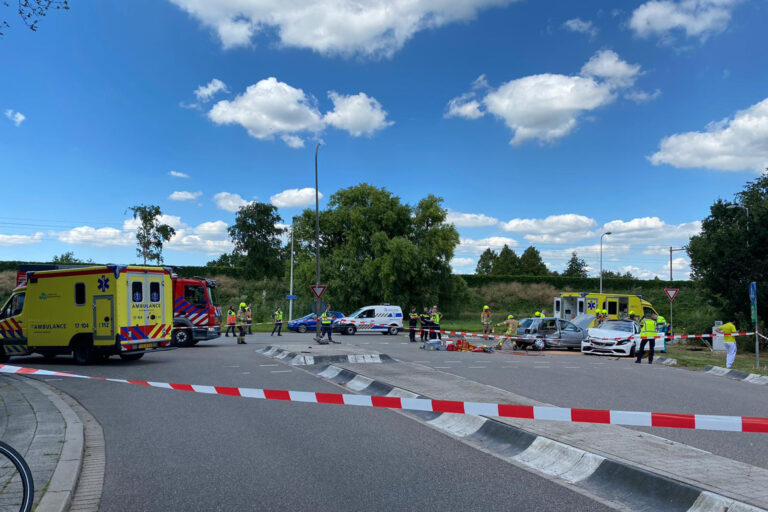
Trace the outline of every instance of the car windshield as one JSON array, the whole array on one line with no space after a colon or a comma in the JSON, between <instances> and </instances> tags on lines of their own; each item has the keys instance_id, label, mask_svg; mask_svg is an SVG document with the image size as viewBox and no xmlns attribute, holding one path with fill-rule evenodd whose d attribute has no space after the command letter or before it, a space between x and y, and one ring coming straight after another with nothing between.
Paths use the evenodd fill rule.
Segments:
<instances>
[{"instance_id":1,"label":"car windshield","mask_svg":"<svg viewBox=\"0 0 768 512\"><path fill-rule=\"evenodd\" d=\"M220 304L218 297L218 295L213 287L208 287L208 289L210 303L216 306L219 306Z\"/></svg>"},{"instance_id":2,"label":"car windshield","mask_svg":"<svg viewBox=\"0 0 768 512\"><path fill-rule=\"evenodd\" d=\"M533 321L533 318L526 318L522 320L519 326L519 327L524 328L526 328L530 326Z\"/></svg>"},{"instance_id":3,"label":"car windshield","mask_svg":"<svg viewBox=\"0 0 768 512\"><path fill-rule=\"evenodd\" d=\"M348 316L350 317L355 317L363 311L363 308L361 308L359 309L353 313Z\"/></svg>"},{"instance_id":4,"label":"car windshield","mask_svg":"<svg viewBox=\"0 0 768 512\"><path fill-rule=\"evenodd\" d=\"M601 329L625 332L634 332L633 322L617 321L608 321L601 325L600 328Z\"/></svg>"}]
</instances>

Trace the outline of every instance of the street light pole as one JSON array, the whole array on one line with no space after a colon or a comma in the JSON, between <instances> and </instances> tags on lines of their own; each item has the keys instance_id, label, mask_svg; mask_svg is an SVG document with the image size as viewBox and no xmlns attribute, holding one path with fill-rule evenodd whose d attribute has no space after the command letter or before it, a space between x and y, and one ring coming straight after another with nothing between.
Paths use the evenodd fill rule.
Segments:
<instances>
[{"instance_id":1,"label":"street light pole","mask_svg":"<svg viewBox=\"0 0 768 512\"><path fill-rule=\"evenodd\" d=\"M315 238L316 260L316 286L320 286L321 282L320 270L319 237L319 198L318 175L318 154L321 144L318 142L315 152L315 167L316 217L316 234ZM320 340L320 334L321 326L319 309L316 307L316 339ZM319 307L319 298L317 301Z\"/></svg>"},{"instance_id":2,"label":"street light pole","mask_svg":"<svg viewBox=\"0 0 768 512\"><path fill-rule=\"evenodd\" d=\"M289 295L293 296L293 286L294 282L293 278L294 264L294 237L295 217L293 217L291 227L291 250L290 273L290 284ZM292 321L293 299L289 299L289 322Z\"/></svg>"},{"instance_id":3,"label":"street light pole","mask_svg":"<svg viewBox=\"0 0 768 512\"><path fill-rule=\"evenodd\" d=\"M740 208L745 211L746 219L747 241L746 245L749 252L750 245L749 242L749 210L746 206L738 204L730 204L725 207L731 209L736 208ZM759 347L758 328L757 315L754 319L755 339L755 345L756 367L758 369L760 368L759 359ZM749 280L751 281L752 276L752 272L750 270ZM755 314L756 316L756 309Z\"/></svg>"},{"instance_id":4,"label":"street light pole","mask_svg":"<svg viewBox=\"0 0 768 512\"><path fill-rule=\"evenodd\" d=\"M601 235L600 240L600 262L599 291L602 295L603 289L603 258L602 253L603 241L603 237L610 234L611 236L612 232L606 232Z\"/></svg>"},{"instance_id":5,"label":"street light pole","mask_svg":"<svg viewBox=\"0 0 768 512\"><path fill-rule=\"evenodd\" d=\"M684 248L679 248L673 249L672 245L669 247L670 255L670 282L673 281L673 252L682 251L686 249Z\"/></svg>"}]
</instances>

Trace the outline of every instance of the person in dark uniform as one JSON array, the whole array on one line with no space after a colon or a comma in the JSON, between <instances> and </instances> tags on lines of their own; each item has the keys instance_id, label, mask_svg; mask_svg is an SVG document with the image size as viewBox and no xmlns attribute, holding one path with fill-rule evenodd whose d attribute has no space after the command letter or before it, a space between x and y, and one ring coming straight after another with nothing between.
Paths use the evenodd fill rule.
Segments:
<instances>
[{"instance_id":1,"label":"person in dark uniform","mask_svg":"<svg viewBox=\"0 0 768 512\"><path fill-rule=\"evenodd\" d=\"M422 342L428 340L428 331L431 327L431 315L428 307L424 307L423 313L419 317L420 322L421 326L421 334L420 339Z\"/></svg>"},{"instance_id":2,"label":"person in dark uniform","mask_svg":"<svg viewBox=\"0 0 768 512\"><path fill-rule=\"evenodd\" d=\"M410 342L416 342L416 332L418 324L419 316L416 310L416 306L412 306L409 315L409 338Z\"/></svg>"}]
</instances>

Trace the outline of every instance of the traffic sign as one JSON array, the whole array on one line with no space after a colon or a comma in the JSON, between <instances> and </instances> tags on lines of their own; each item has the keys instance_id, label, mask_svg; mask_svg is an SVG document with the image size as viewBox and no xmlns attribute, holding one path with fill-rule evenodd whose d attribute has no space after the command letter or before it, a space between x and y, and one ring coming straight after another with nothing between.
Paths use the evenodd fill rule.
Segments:
<instances>
[{"instance_id":1,"label":"traffic sign","mask_svg":"<svg viewBox=\"0 0 768 512\"><path fill-rule=\"evenodd\" d=\"M326 290L327 289L327 285L310 285L310 288L317 299L320 299Z\"/></svg>"},{"instance_id":2,"label":"traffic sign","mask_svg":"<svg viewBox=\"0 0 768 512\"><path fill-rule=\"evenodd\" d=\"M328 306L327 303L323 302L323 301L318 299L313 302L311 308L313 313L318 316L322 314L326 310Z\"/></svg>"},{"instance_id":3,"label":"traffic sign","mask_svg":"<svg viewBox=\"0 0 768 512\"><path fill-rule=\"evenodd\" d=\"M285 296L286 300L297 300L298 297L295 295L289 295L291 294Z\"/></svg>"},{"instance_id":4,"label":"traffic sign","mask_svg":"<svg viewBox=\"0 0 768 512\"><path fill-rule=\"evenodd\" d=\"M750 302L755 303L757 299L757 289L756 282L751 282L749 286L749 292Z\"/></svg>"},{"instance_id":5,"label":"traffic sign","mask_svg":"<svg viewBox=\"0 0 768 512\"><path fill-rule=\"evenodd\" d=\"M664 290L670 302L674 301L679 291L679 289L666 289Z\"/></svg>"}]
</instances>

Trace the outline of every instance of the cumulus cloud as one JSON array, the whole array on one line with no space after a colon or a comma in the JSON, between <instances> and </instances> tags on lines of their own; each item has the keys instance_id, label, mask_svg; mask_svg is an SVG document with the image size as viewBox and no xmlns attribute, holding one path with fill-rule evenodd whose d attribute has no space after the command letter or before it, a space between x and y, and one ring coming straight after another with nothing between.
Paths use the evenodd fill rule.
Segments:
<instances>
[{"instance_id":1,"label":"cumulus cloud","mask_svg":"<svg viewBox=\"0 0 768 512\"><path fill-rule=\"evenodd\" d=\"M504 121L514 134L510 144L518 145L534 138L542 142L553 142L571 133L577 125L582 114L612 103L617 98L617 91L631 87L641 72L641 66L627 63L611 50L600 50L583 67L580 75L570 76L550 73L528 76L506 82L496 89L491 89L482 99L478 98L475 91L461 95L449 101L446 117L480 118L487 112Z\"/></svg>"},{"instance_id":2,"label":"cumulus cloud","mask_svg":"<svg viewBox=\"0 0 768 512\"><path fill-rule=\"evenodd\" d=\"M697 37L703 40L726 29L731 18L732 11L741 0L653 0L640 5L633 13L629 22L630 28L640 37L660 36L664 41L669 41L673 32L678 31L683 31L687 37Z\"/></svg>"},{"instance_id":3,"label":"cumulus cloud","mask_svg":"<svg viewBox=\"0 0 768 512\"><path fill-rule=\"evenodd\" d=\"M744 110L737 112L733 117L709 124L704 132L689 132L672 135L662 139L659 150L649 158L654 165L668 164L678 168L686 168L699 167L722 171L760 171L768 167L768 97L760 102Z\"/></svg>"},{"instance_id":4,"label":"cumulus cloud","mask_svg":"<svg viewBox=\"0 0 768 512\"><path fill-rule=\"evenodd\" d=\"M186 191L175 191L169 196L169 200L182 201L194 200L198 198L202 195L201 191L194 192Z\"/></svg>"},{"instance_id":5,"label":"cumulus cloud","mask_svg":"<svg viewBox=\"0 0 768 512\"><path fill-rule=\"evenodd\" d=\"M395 123L386 119L387 113L376 99L372 98L361 92L355 95L343 96L331 90L328 94L334 105L334 110L324 115L324 120L327 124L349 132L353 136L370 135Z\"/></svg>"},{"instance_id":6,"label":"cumulus cloud","mask_svg":"<svg viewBox=\"0 0 768 512\"><path fill-rule=\"evenodd\" d=\"M18 127L26 118L22 113L9 109L5 111L5 116Z\"/></svg>"},{"instance_id":7,"label":"cumulus cloud","mask_svg":"<svg viewBox=\"0 0 768 512\"><path fill-rule=\"evenodd\" d=\"M518 242L512 238L502 237L488 237L490 238L478 239L460 238L460 243L456 250L457 253L464 254L471 253L469 254L480 253L489 248L496 251L501 250L505 244L511 248L517 246Z\"/></svg>"},{"instance_id":8,"label":"cumulus cloud","mask_svg":"<svg viewBox=\"0 0 768 512\"><path fill-rule=\"evenodd\" d=\"M199 86L194 92L195 95L200 102L209 102L218 92L228 92L227 87L224 82L214 77L208 84Z\"/></svg>"},{"instance_id":9,"label":"cumulus cloud","mask_svg":"<svg viewBox=\"0 0 768 512\"><path fill-rule=\"evenodd\" d=\"M176 171L170 171L168 174L173 177L182 178L189 178L189 175L185 173Z\"/></svg>"},{"instance_id":10,"label":"cumulus cloud","mask_svg":"<svg viewBox=\"0 0 768 512\"><path fill-rule=\"evenodd\" d=\"M345 96L332 91L328 93L335 108L324 115L318 110L315 98L299 89L270 77L248 87L245 92L231 101L223 100L216 103L207 115L216 124L238 124L245 128L251 136L261 140L271 140L278 135L290 148L299 148L304 146L303 135L317 135L328 125L344 130L355 136L370 135L394 123L386 119L387 113L376 99L362 93Z\"/></svg>"},{"instance_id":11,"label":"cumulus cloud","mask_svg":"<svg viewBox=\"0 0 768 512\"><path fill-rule=\"evenodd\" d=\"M625 98L640 104L641 103L646 103L654 100L661 95L661 89L657 89L652 93L640 90L632 90L625 93L624 96Z\"/></svg>"},{"instance_id":12,"label":"cumulus cloud","mask_svg":"<svg viewBox=\"0 0 768 512\"><path fill-rule=\"evenodd\" d=\"M130 246L136 244L135 230L131 231L122 230L110 227L95 228L90 226L80 226L67 231L57 233L56 238L62 242L74 245L80 245L97 247L112 246Z\"/></svg>"},{"instance_id":13,"label":"cumulus cloud","mask_svg":"<svg viewBox=\"0 0 768 512\"><path fill-rule=\"evenodd\" d=\"M473 270L476 265L476 259L467 257L454 257L450 262L451 267L455 270L460 268Z\"/></svg>"},{"instance_id":14,"label":"cumulus cloud","mask_svg":"<svg viewBox=\"0 0 768 512\"><path fill-rule=\"evenodd\" d=\"M244 200L238 193L221 192L214 195L214 201L218 208L230 212L237 212L242 207L248 204L248 201Z\"/></svg>"},{"instance_id":15,"label":"cumulus cloud","mask_svg":"<svg viewBox=\"0 0 768 512\"><path fill-rule=\"evenodd\" d=\"M37 232L33 235L7 234L0 234L0 246L12 246L33 244L41 242L43 238L43 233Z\"/></svg>"},{"instance_id":16,"label":"cumulus cloud","mask_svg":"<svg viewBox=\"0 0 768 512\"><path fill-rule=\"evenodd\" d=\"M516 0L457 0L436 2L432 0L398 0L387 2L376 0L345 1L335 0L321 0L309 2L282 2L274 0L170 0L175 4L215 32L224 48L230 48L249 45L257 34L274 34L283 46L305 48L324 54L379 56L391 56L419 31L442 26L453 22L473 19L479 11L487 8L507 5Z\"/></svg>"},{"instance_id":17,"label":"cumulus cloud","mask_svg":"<svg viewBox=\"0 0 768 512\"><path fill-rule=\"evenodd\" d=\"M626 240L635 243L665 240L676 240L687 241L690 237L701 233L701 221L682 223L677 225L669 224L657 217L644 217L632 219L628 221L616 220L605 223L603 227L604 232L612 231L611 240Z\"/></svg>"},{"instance_id":18,"label":"cumulus cloud","mask_svg":"<svg viewBox=\"0 0 768 512\"><path fill-rule=\"evenodd\" d=\"M551 215L543 219L513 219L501 225L504 231L522 233L528 242L543 244L560 244L569 243L595 235L593 229L597 224L594 219L575 214Z\"/></svg>"},{"instance_id":19,"label":"cumulus cloud","mask_svg":"<svg viewBox=\"0 0 768 512\"><path fill-rule=\"evenodd\" d=\"M308 187L307 188L297 189L288 189L281 192L270 197L271 204L279 208L304 207L315 203L315 189ZM319 199L323 197L322 193L319 193Z\"/></svg>"},{"instance_id":20,"label":"cumulus cloud","mask_svg":"<svg viewBox=\"0 0 768 512\"><path fill-rule=\"evenodd\" d=\"M227 230L228 226L224 221L219 220L217 221L211 221L202 223L195 227L190 229L178 229L172 239L166 244L166 248L174 250L197 252L203 252L209 254L219 254L232 251L233 246Z\"/></svg>"},{"instance_id":21,"label":"cumulus cloud","mask_svg":"<svg viewBox=\"0 0 768 512\"><path fill-rule=\"evenodd\" d=\"M579 18L568 19L562 26L570 31L589 35L591 37L595 37L599 31L590 20L582 20Z\"/></svg>"},{"instance_id":22,"label":"cumulus cloud","mask_svg":"<svg viewBox=\"0 0 768 512\"><path fill-rule=\"evenodd\" d=\"M484 227L497 225L500 221L495 218L487 216L483 214L464 213L448 210L447 215L446 222L453 224L458 227Z\"/></svg>"}]
</instances>

